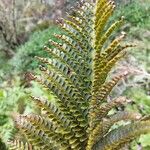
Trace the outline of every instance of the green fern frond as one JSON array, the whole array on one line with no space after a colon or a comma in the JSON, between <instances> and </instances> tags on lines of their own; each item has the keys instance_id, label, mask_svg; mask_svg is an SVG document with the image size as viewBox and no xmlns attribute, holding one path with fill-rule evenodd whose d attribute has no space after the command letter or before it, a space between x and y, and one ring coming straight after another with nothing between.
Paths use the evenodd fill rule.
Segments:
<instances>
[{"instance_id":1,"label":"green fern frond","mask_svg":"<svg viewBox=\"0 0 150 150\"><path fill-rule=\"evenodd\" d=\"M137 113L127 112L128 111L123 111L121 112L117 112L116 114L109 116L107 117L109 118L103 118L103 120L95 127L90 135L88 142L88 148L86 148L90 150L93 147L89 147L93 145L98 141L102 140L103 136L106 135L109 130L110 130L111 126L112 126L116 123L123 120L124 121L128 120L132 120L135 121L140 119L141 117L141 115Z\"/></svg>"},{"instance_id":2,"label":"green fern frond","mask_svg":"<svg viewBox=\"0 0 150 150\"><path fill-rule=\"evenodd\" d=\"M131 141L141 134L142 134L146 133L150 131L150 121L145 121L143 122L138 122L126 125L127 126L122 126L114 130L113 130L104 137L101 142L98 142L94 145L93 150L117 150L121 148L127 143Z\"/></svg>"},{"instance_id":3,"label":"green fern frond","mask_svg":"<svg viewBox=\"0 0 150 150\"><path fill-rule=\"evenodd\" d=\"M57 125L59 124L54 123L54 120L53 122L44 118L44 117L39 116L37 115L31 114L29 115L23 116L26 120L30 122L36 129L36 130L40 130L44 131L47 136L52 140L50 141L56 142L58 146L60 143L61 147L65 148L63 149L68 148L69 148L69 141L66 140L68 139L67 137L66 139L67 135L65 136L61 136L63 135L59 133L62 132L63 129L62 128ZM66 132L65 130L64 133ZM68 136L69 137L69 133ZM71 138L71 135L70 136Z\"/></svg>"},{"instance_id":4,"label":"green fern frond","mask_svg":"<svg viewBox=\"0 0 150 150\"><path fill-rule=\"evenodd\" d=\"M33 79L44 87L49 93L54 95L55 102L37 97L31 96L32 101L34 101L35 105L41 109L41 114L35 115L36 114L18 115L13 116L16 126L24 137L23 142L19 141L13 141L9 144L12 149L20 150L24 148L28 150L33 149L44 150L114 150L123 147L126 143L130 142L139 135L150 131L150 124L149 117L141 117L140 114L125 111L117 112L114 108L127 105L128 100L124 97L119 97L109 101L107 99L116 84L121 80L127 77L132 72L127 70L118 74L112 78L109 77L112 69L119 60L123 58L126 53L126 49L135 46L131 44L123 45L121 44L126 35L122 32L120 36L116 37L112 40L110 40L113 32L120 28L124 21L123 17L117 21L110 24L108 19L111 17L115 7L114 1L108 0L97 0L95 4L87 0L87 1L81 3L81 7L73 10L75 15L75 16L68 14L68 20L64 19L58 20L60 27L64 32L61 34L54 34L54 36L59 42L53 40L49 40L48 44L43 48L51 58L36 57L35 59L41 62L42 65L39 67L41 74L37 76L32 75ZM115 129L112 127L121 121L129 121L127 125L118 127ZM110 111L114 113L110 115Z\"/></svg>"},{"instance_id":5,"label":"green fern frond","mask_svg":"<svg viewBox=\"0 0 150 150\"><path fill-rule=\"evenodd\" d=\"M11 140L6 143L9 145L9 149L12 150L18 150L22 149L27 150L33 150L34 148L32 145L26 142L25 142L18 140Z\"/></svg>"},{"instance_id":6,"label":"green fern frond","mask_svg":"<svg viewBox=\"0 0 150 150\"><path fill-rule=\"evenodd\" d=\"M64 112L60 112L58 108L56 106L45 100L42 100L38 98L33 97L34 101L43 109L44 109L45 112L47 117L54 122L57 126L58 130L62 131L62 133L68 140L69 136L71 139L70 139L72 142L73 138L76 138L76 141L81 140L79 141L84 141L85 139L85 134L86 134L83 129L84 126L82 128L81 125L86 125L85 124L81 122L80 127L76 122L72 120L73 119L69 117L71 116L67 114L66 115L64 110ZM65 132L68 135L64 135ZM78 115L77 112L76 115ZM82 121L82 120L83 119L79 120Z\"/></svg>"},{"instance_id":7,"label":"green fern frond","mask_svg":"<svg viewBox=\"0 0 150 150\"><path fill-rule=\"evenodd\" d=\"M32 143L33 146L38 149L51 147L51 148L55 148L55 145L51 142L50 142L48 138L45 134L43 130L42 132L41 128L40 130L36 130L36 129L32 124L27 122L24 117L25 116L17 115L15 117L16 127L20 130L21 134L25 136L29 143Z\"/></svg>"},{"instance_id":8,"label":"green fern frond","mask_svg":"<svg viewBox=\"0 0 150 150\"><path fill-rule=\"evenodd\" d=\"M130 73L129 72L125 72L120 74L119 74L114 77L109 81L105 83L101 86L100 87L98 90L97 95L96 93L97 99L97 104L104 102L104 101L107 97L118 82L123 79L127 77L126 76Z\"/></svg>"}]
</instances>

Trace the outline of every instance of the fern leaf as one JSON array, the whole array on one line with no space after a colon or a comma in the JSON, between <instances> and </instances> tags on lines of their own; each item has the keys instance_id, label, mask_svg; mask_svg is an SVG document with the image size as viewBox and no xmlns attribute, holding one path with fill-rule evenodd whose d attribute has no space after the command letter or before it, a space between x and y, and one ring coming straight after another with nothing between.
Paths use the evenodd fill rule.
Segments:
<instances>
[{"instance_id":1,"label":"fern leaf","mask_svg":"<svg viewBox=\"0 0 150 150\"><path fill-rule=\"evenodd\" d=\"M54 143L50 142L50 141L43 131L41 130L36 130L35 127L30 124L31 123L26 122L26 120L20 115L16 115L15 118L16 125L17 127L24 136L25 134L25 136L28 140L30 144L31 142L33 146L38 149L39 148L49 148L50 146L50 149L56 148L55 147Z\"/></svg>"},{"instance_id":2,"label":"fern leaf","mask_svg":"<svg viewBox=\"0 0 150 150\"><path fill-rule=\"evenodd\" d=\"M18 140L11 140L6 143L9 145L9 149L12 150L18 150L22 149L27 150L34 150L34 147L30 144L29 143Z\"/></svg>"},{"instance_id":3,"label":"fern leaf","mask_svg":"<svg viewBox=\"0 0 150 150\"><path fill-rule=\"evenodd\" d=\"M140 118L141 116L136 113L123 111L121 112L117 112L113 109L120 106L125 106L128 102L126 98L122 96L109 101L107 99L113 89L118 82L126 77L131 71L122 72L111 79L111 70L119 60L125 56L127 48L135 46L131 44L121 46L122 40L126 37L124 33L110 41L110 38L114 32L125 22L123 17L109 25L108 21L114 11L115 5L112 0L98 0L94 3L87 1L79 3L79 7L77 9L73 9L73 15L68 14L68 19L64 19L58 20L60 27L64 32L60 34L53 34L57 41L49 39L49 43L43 48L51 58L36 57L36 60L40 61L42 65L39 66L41 73L37 76L32 75L32 79L40 84L49 91L49 93L54 95L55 102L34 96L31 97L37 107L41 109L41 114L36 115L34 114L20 115L18 114L13 116L15 124L23 138L23 142L15 140L10 143L10 148L19 150L24 149L30 150L33 149L44 150L42 149L51 150L117 150L141 134L150 131L150 125L149 116ZM129 122L127 125L118 127L113 130L113 126L117 124L120 121ZM114 110L112 115L108 115L111 110Z\"/></svg>"},{"instance_id":4,"label":"fern leaf","mask_svg":"<svg viewBox=\"0 0 150 150\"><path fill-rule=\"evenodd\" d=\"M67 131L67 138L69 133L71 135L68 137L73 137L77 138L81 141L84 141L85 139L85 134L87 133L83 132L83 129L79 127L79 125L74 122L72 122L70 121L70 117L65 115L65 113L64 115L62 111L61 113L57 107L53 105L49 102L45 100L42 100L38 98L33 97L33 99L37 104L38 105L42 108L45 109L46 113L46 114L52 121L58 125L58 127L59 129L60 127L63 133L63 129L65 133L66 129ZM59 125L60 123L61 126L59 127Z\"/></svg>"},{"instance_id":5,"label":"fern leaf","mask_svg":"<svg viewBox=\"0 0 150 150\"><path fill-rule=\"evenodd\" d=\"M150 121L145 121L141 122L137 122L132 124L127 125L123 127L122 126L117 129L116 129L107 134L106 137L103 138L101 142L98 142L94 145L93 150L108 150L108 149L112 150L116 150L120 148L126 144L126 143L130 142L135 138L141 134L142 134L146 133L150 131Z\"/></svg>"},{"instance_id":6,"label":"fern leaf","mask_svg":"<svg viewBox=\"0 0 150 150\"><path fill-rule=\"evenodd\" d=\"M141 115L137 113L127 112L128 111L125 111L121 112L117 112L117 114L112 115L107 118L103 118L103 120L95 127L90 135L88 142L87 150L88 149L90 150L94 144L98 141L100 141L103 137L103 136L107 134L107 133L111 127L112 126L116 123L123 120L124 121L128 120L132 120L135 121L140 119L141 117Z\"/></svg>"},{"instance_id":7,"label":"fern leaf","mask_svg":"<svg viewBox=\"0 0 150 150\"><path fill-rule=\"evenodd\" d=\"M98 43L98 47L97 45L98 49L100 49L104 46L103 45L107 40L113 32L114 31L119 28L122 24L124 19L124 17L123 17L118 21L114 22L107 30L102 37Z\"/></svg>"},{"instance_id":8,"label":"fern leaf","mask_svg":"<svg viewBox=\"0 0 150 150\"><path fill-rule=\"evenodd\" d=\"M69 141L66 140L66 136L63 136L62 131L63 131L61 127L58 126L58 124L56 124L49 120L37 115L31 114L29 115L23 116L27 121L31 121L29 122L37 129L35 130L39 130L43 129L41 130L44 131L46 135L52 139L52 140L58 142L56 143L60 143L61 147L65 149L69 149ZM70 137L68 133L68 137L71 138L71 135Z\"/></svg>"}]
</instances>

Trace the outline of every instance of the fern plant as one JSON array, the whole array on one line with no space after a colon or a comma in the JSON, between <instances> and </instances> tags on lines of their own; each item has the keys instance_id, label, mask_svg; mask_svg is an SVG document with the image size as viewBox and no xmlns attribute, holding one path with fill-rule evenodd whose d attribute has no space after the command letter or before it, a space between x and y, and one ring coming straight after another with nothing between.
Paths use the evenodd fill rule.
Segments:
<instances>
[{"instance_id":1,"label":"fern plant","mask_svg":"<svg viewBox=\"0 0 150 150\"><path fill-rule=\"evenodd\" d=\"M110 111L127 104L128 100L124 97L119 97L108 101L108 97L113 88L121 79L126 77L131 72L123 72L119 73L111 79L108 78L111 70L118 61L126 54L125 49L134 45L122 45L121 42L125 35L124 33L115 38L108 44L110 37L116 29L120 28L123 22L123 17L109 26L108 20L114 11L115 6L113 1L103 0L97 0L96 3L87 2L80 3L80 8L77 8L75 12L75 16L68 15L68 20L59 21L59 24L66 34L61 35L55 34L54 36L59 39L60 43L50 40L48 41L54 48L50 49L48 44L44 48L52 58L50 59L35 57L43 63L40 67L41 75L37 76L32 75L31 77L42 85L54 95L55 95L55 102L39 97L30 96L35 103L42 111L41 115L32 114L24 115L17 114L13 115L16 127L19 129L20 133L24 137L22 141L16 139L9 141L10 149L25 149L66 150L113 150L121 148L141 134L146 133L150 130L150 122L147 117L142 117L137 113L125 111ZM113 130L112 126L121 121L127 121L128 123Z\"/></svg>"}]
</instances>

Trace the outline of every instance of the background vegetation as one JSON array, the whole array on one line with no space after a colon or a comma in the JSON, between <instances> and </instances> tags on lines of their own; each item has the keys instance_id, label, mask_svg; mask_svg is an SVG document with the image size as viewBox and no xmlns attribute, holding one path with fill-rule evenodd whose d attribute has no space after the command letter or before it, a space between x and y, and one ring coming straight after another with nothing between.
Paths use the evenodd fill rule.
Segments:
<instances>
[{"instance_id":1,"label":"background vegetation","mask_svg":"<svg viewBox=\"0 0 150 150\"><path fill-rule=\"evenodd\" d=\"M40 87L36 83L30 84L30 72L34 72L38 73L38 62L33 59L35 55L47 57L43 49L43 47L49 39L53 38L53 33L57 33L62 32L55 23L57 18L66 16L65 11L71 10L71 6L75 5L76 0L55 0L57 1L49 0L37 0L37 2L30 0L7 0L9 1L0 0L0 66L0 149L4 149L5 146L3 142L5 142L13 135L14 131L13 124L9 116L13 112L25 113L27 112L36 111L28 99L29 93L33 93L37 95L44 95L45 91L41 91ZM150 12L150 3L146 0L116 0L117 4L116 10L111 20L115 19L123 15L126 19L126 23L122 28L128 35L126 41L134 43L137 45L134 49L129 50L129 54L123 62L121 66L116 66L120 69L124 69L127 67L135 70L138 74L120 83L112 95L116 94L120 95L124 94L132 100L132 106L128 109L134 109L143 114L150 114L150 25L150 16L148 12ZM133 143L132 149L136 149L142 147L146 150L150 149L150 135L146 135L137 140L137 144Z\"/></svg>"}]
</instances>

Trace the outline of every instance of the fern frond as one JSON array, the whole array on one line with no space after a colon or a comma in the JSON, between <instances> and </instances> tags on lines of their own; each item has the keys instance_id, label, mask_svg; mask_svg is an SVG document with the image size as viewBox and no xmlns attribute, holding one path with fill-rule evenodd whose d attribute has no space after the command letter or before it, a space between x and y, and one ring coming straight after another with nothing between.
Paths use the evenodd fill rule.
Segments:
<instances>
[{"instance_id":1,"label":"fern frond","mask_svg":"<svg viewBox=\"0 0 150 150\"><path fill-rule=\"evenodd\" d=\"M93 107L95 107L99 105L103 102L104 102L107 97L118 82L126 77L129 73L127 70L126 72L119 74L114 77L109 81L101 85L98 89L95 96L96 96L96 97L95 101L94 98L91 102Z\"/></svg>"},{"instance_id":2,"label":"fern frond","mask_svg":"<svg viewBox=\"0 0 150 150\"><path fill-rule=\"evenodd\" d=\"M98 47L97 45L98 49L100 49L104 46L103 45L108 39L113 32L114 31L119 28L122 24L124 20L124 16L123 18L122 16L120 20L113 23L107 30L101 38L99 42L98 43Z\"/></svg>"},{"instance_id":3,"label":"fern frond","mask_svg":"<svg viewBox=\"0 0 150 150\"><path fill-rule=\"evenodd\" d=\"M6 143L9 145L9 149L12 150L18 150L22 149L27 150L34 150L34 147L30 144L29 143L18 140L10 140Z\"/></svg>"},{"instance_id":4,"label":"fern frond","mask_svg":"<svg viewBox=\"0 0 150 150\"><path fill-rule=\"evenodd\" d=\"M83 50L82 53L79 47L77 42L76 44L76 42L71 40L72 39L66 36L67 35L62 35L54 34L54 36L60 40L62 40L62 42L65 42L64 47L68 54L70 54L74 59L80 63L83 63L83 60L86 64L86 62L89 58L85 52Z\"/></svg>"},{"instance_id":5,"label":"fern frond","mask_svg":"<svg viewBox=\"0 0 150 150\"><path fill-rule=\"evenodd\" d=\"M96 124L97 126L98 122L99 122L104 118L107 116L108 112L114 108L124 105L127 101L128 100L124 97L118 97L120 98L115 98L117 99L112 100L109 102L103 105L102 104L99 108L97 107L92 109L96 109L92 111L91 116L92 114L92 120L93 118L92 122L91 127L93 129Z\"/></svg>"},{"instance_id":6,"label":"fern frond","mask_svg":"<svg viewBox=\"0 0 150 150\"><path fill-rule=\"evenodd\" d=\"M16 115L15 118L15 120L16 124L15 124L22 134L25 135L26 139L28 139L29 143L32 143L33 146L38 149L47 148L47 149L49 148L51 149L56 148L55 144L52 142L51 141L45 134L42 130L36 130L34 126L32 126L32 124L28 122L20 115Z\"/></svg>"},{"instance_id":7,"label":"fern frond","mask_svg":"<svg viewBox=\"0 0 150 150\"><path fill-rule=\"evenodd\" d=\"M98 41L100 39L100 35L104 28L106 23L108 20L108 19L111 15L114 9L114 6L115 8L114 2L111 1L107 1L103 0L105 1L102 0L101 2L97 2L98 4L97 8L96 8L95 23L96 37L96 41Z\"/></svg>"},{"instance_id":8,"label":"fern frond","mask_svg":"<svg viewBox=\"0 0 150 150\"><path fill-rule=\"evenodd\" d=\"M129 73L127 70L126 72L117 75L108 82L105 83L101 86L99 88L95 96L96 98L91 101L92 107L89 109L91 109L90 112L91 112L92 124L94 124L95 120L97 120L96 118L102 114L104 114L101 112L103 112L100 107L101 107L102 103L106 101L107 97L111 92L114 87L120 80L125 78ZM107 106L111 104L110 103L108 103L107 102L106 107L110 108ZM107 115L108 110L106 113ZM103 105L102 108L104 107Z\"/></svg>"},{"instance_id":9,"label":"fern frond","mask_svg":"<svg viewBox=\"0 0 150 150\"><path fill-rule=\"evenodd\" d=\"M89 137L88 143L87 150L90 150L94 144L98 141L100 141L103 137L103 136L107 134L107 133L114 124L120 121L132 120L135 121L140 119L141 117L141 115L137 113L127 112L128 111L123 111L121 112L117 112L116 114L109 116L107 117L109 118L103 118L103 120L101 120L97 126L92 130L92 132Z\"/></svg>"},{"instance_id":10,"label":"fern frond","mask_svg":"<svg viewBox=\"0 0 150 150\"><path fill-rule=\"evenodd\" d=\"M66 140L73 138L73 134L72 136L68 134L68 138L66 132L68 131L64 131L63 133L63 129L57 124L53 122L52 121L40 116L32 114L30 114L28 115L23 116L26 120L30 122L36 129L36 130L40 130L44 131L46 135L50 138L51 138L51 140L56 142L60 144L60 146L64 149L69 149L69 141Z\"/></svg>"},{"instance_id":11,"label":"fern frond","mask_svg":"<svg viewBox=\"0 0 150 150\"><path fill-rule=\"evenodd\" d=\"M98 88L99 87L104 83L107 76L106 76L108 73L112 68L111 66L114 66L115 63L118 62L119 59L123 57L125 53L121 52L127 47L123 48L120 48L116 50L116 49L120 43L121 39L125 36L123 35L113 41L110 45L104 52L105 53L98 54L98 57L96 56L97 54L95 54L95 60L96 58L94 72L95 77L94 75L93 88L93 92L96 92Z\"/></svg>"},{"instance_id":12,"label":"fern frond","mask_svg":"<svg viewBox=\"0 0 150 150\"><path fill-rule=\"evenodd\" d=\"M59 34L54 34L56 40L50 40L44 49L51 58L36 57L36 60L40 61L42 65L38 66L41 73L37 76L32 75L31 78L44 87L54 97L55 101L47 100L37 97L31 97L37 107L41 110L41 114L35 115L36 114L18 115L13 116L15 124L23 137L23 142L15 141L9 144L12 148L20 150L24 148L28 150L32 149L45 150L116 150L128 143L141 134L150 131L150 124L149 117L142 117L137 113L122 111L117 113L114 108L127 105L128 100L124 97L119 97L109 101L107 99L113 89L118 82L125 78L129 74L133 71L128 71L122 72L111 78L111 71L117 62L125 56L127 48L135 46L131 44L123 45L121 43L125 36L123 31L121 35L110 40L113 32L120 28L124 21L123 17L117 21L109 25L109 19L114 11L115 5L112 0L97 0L95 4L87 0L84 2L79 3L79 7L73 10L75 16L68 14L68 19L62 19L57 21L64 33ZM128 121L127 125L118 127L115 129L112 128L120 121L124 122ZM109 112L113 112L112 116Z\"/></svg>"},{"instance_id":13,"label":"fern frond","mask_svg":"<svg viewBox=\"0 0 150 150\"><path fill-rule=\"evenodd\" d=\"M46 77L48 81L51 81L51 83L55 81L55 84L57 84L59 88L60 86L65 92L66 93L71 97L74 97L75 101L80 105L78 106L84 110L87 109L88 105L87 101L85 101L83 100L87 98L83 97L83 94L78 87L75 86L72 81L67 78L62 74L60 72L58 75L56 71L49 71L48 69L41 67L43 69L41 69L43 73Z\"/></svg>"},{"instance_id":14,"label":"fern frond","mask_svg":"<svg viewBox=\"0 0 150 150\"><path fill-rule=\"evenodd\" d=\"M85 141L86 139L86 133L84 128L81 128L81 126L84 127L86 123L78 124L71 118L70 119L70 115L65 114L65 110L64 112L60 112L59 108L56 107L56 106L49 102L45 100L39 99L41 98L32 97L33 99L37 104L37 105L45 111L46 115L53 123L57 125L57 129L59 132L59 130L61 131L60 134L63 134L65 139L68 139L71 146L72 147L78 147L79 149L79 144ZM78 113L75 114L78 116ZM82 118L81 120L78 121L82 121Z\"/></svg>"},{"instance_id":15,"label":"fern frond","mask_svg":"<svg viewBox=\"0 0 150 150\"><path fill-rule=\"evenodd\" d=\"M128 100L124 97L121 97L117 98L113 100L112 100L109 102L101 106L100 106L98 115L96 116L100 119L105 118L109 111L116 107L118 107L125 104L127 101Z\"/></svg>"},{"instance_id":16,"label":"fern frond","mask_svg":"<svg viewBox=\"0 0 150 150\"><path fill-rule=\"evenodd\" d=\"M98 142L94 145L93 150L117 150L123 146L127 143L130 142L141 134L142 134L146 133L150 131L150 121L144 121L142 122L138 122L126 125L127 126L122 126L114 130L113 130L104 137L101 142Z\"/></svg>"},{"instance_id":17,"label":"fern frond","mask_svg":"<svg viewBox=\"0 0 150 150\"><path fill-rule=\"evenodd\" d=\"M107 97L118 82L125 78L129 75L129 73L127 70L126 72L119 74L114 77L109 81L103 84L98 90L97 95L96 93L97 99L97 104L100 103L101 104Z\"/></svg>"},{"instance_id":18,"label":"fern frond","mask_svg":"<svg viewBox=\"0 0 150 150\"><path fill-rule=\"evenodd\" d=\"M56 94L59 99L63 101L64 98L66 100L64 101L68 106L69 110L70 108L71 113L75 113L73 115L78 118L76 119L81 122L81 125L86 125L86 119L84 114L84 110L83 112L81 108L80 108L78 103L75 103L75 98L71 99L67 94L65 91L55 84L52 83L54 82L50 82L47 80L45 80L39 79L37 77L36 81L37 81L43 85L45 86Z\"/></svg>"},{"instance_id":19,"label":"fern frond","mask_svg":"<svg viewBox=\"0 0 150 150\"><path fill-rule=\"evenodd\" d=\"M63 59L64 60L69 64L74 63L72 64L74 69L75 70L78 72L80 71L76 69L82 69L81 72L82 70L85 71L83 70L88 71L84 69L88 69L89 68L89 64L88 63L86 67L86 64L87 54L83 52L81 54L79 51L75 51L76 48L75 47L67 38L68 37L64 37L60 35L55 35L55 37L56 37L60 39L60 38L66 40L66 41L68 45L63 45L63 46L53 41L50 41L52 45L56 47L58 49L52 50L47 47L45 47L45 51L46 49L50 54L51 55L56 55ZM79 66L79 63L83 64L84 61L86 63L78 68L75 67Z\"/></svg>"},{"instance_id":20,"label":"fern frond","mask_svg":"<svg viewBox=\"0 0 150 150\"><path fill-rule=\"evenodd\" d=\"M82 19L78 17L74 17L74 16L68 14L67 17L71 19L72 22L73 20L76 24L76 25L80 26L81 30L82 30L83 34L90 34L93 29L89 26L87 20L86 22L85 18L82 18ZM88 36L89 40L91 40L91 38L92 37ZM84 21L85 22L82 21L83 19ZM85 23L86 23L86 24L85 25Z\"/></svg>"},{"instance_id":21,"label":"fern frond","mask_svg":"<svg viewBox=\"0 0 150 150\"><path fill-rule=\"evenodd\" d=\"M64 32L68 33L66 34L70 36L69 37L73 40L71 41L78 41L78 45L80 48L80 50L84 50L82 51L86 52L89 45L87 44L89 42L86 40L87 43L84 43L85 41L82 40L84 39L81 35L81 40L79 34L80 36L80 34L70 30L69 27L61 24L61 28L65 31Z\"/></svg>"}]
</instances>

